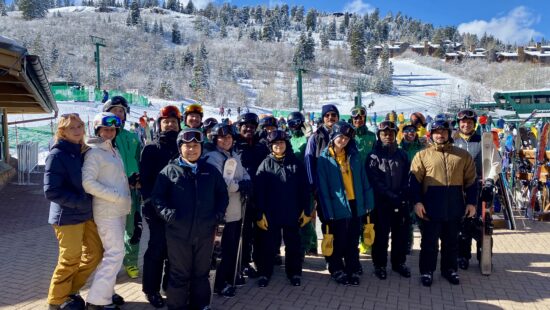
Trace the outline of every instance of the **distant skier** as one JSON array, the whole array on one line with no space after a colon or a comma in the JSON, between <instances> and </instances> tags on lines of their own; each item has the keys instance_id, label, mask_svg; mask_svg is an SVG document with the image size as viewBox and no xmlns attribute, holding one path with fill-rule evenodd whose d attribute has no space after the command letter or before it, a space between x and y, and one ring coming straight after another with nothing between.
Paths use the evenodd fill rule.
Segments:
<instances>
[{"instance_id":1,"label":"distant skier","mask_svg":"<svg viewBox=\"0 0 550 310\"><path fill-rule=\"evenodd\" d=\"M105 90L103 90L103 97L101 102L104 103L108 101L109 97L109 93Z\"/></svg>"}]
</instances>

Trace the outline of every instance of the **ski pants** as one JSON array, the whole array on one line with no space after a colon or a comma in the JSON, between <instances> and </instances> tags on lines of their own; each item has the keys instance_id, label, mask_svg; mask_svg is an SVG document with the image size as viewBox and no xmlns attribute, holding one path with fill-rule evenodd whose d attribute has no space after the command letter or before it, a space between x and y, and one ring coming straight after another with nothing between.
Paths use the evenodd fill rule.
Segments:
<instances>
[{"instance_id":1,"label":"ski pants","mask_svg":"<svg viewBox=\"0 0 550 310\"><path fill-rule=\"evenodd\" d=\"M441 262L440 269L442 272L446 272L450 270L457 271L458 233L460 225L460 219L444 221L427 221L420 219L418 219L421 229L421 246L419 261L420 273L422 274L435 271L437 264L437 259L439 248L438 243L441 238Z\"/></svg>"},{"instance_id":2,"label":"ski pants","mask_svg":"<svg viewBox=\"0 0 550 310\"><path fill-rule=\"evenodd\" d=\"M385 206L377 206L372 212L372 217L374 224L375 236L374 243L372 247L372 259L375 267L386 267L390 232L391 232L391 263L394 268L405 263L406 259L408 237L409 231L409 214L404 212L395 212L392 206L387 205Z\"/></svg>"},{"instance_id":3,"label":"ski pants","mask_svg":"<svg viewBox=\"0 0 550 310\"><path fill-rule=\"evenodd\" d=\"M87 302L96 305L108 305L112 303L112 297L114 293L114 287L116 283L117 275L121 268L124 256L124 231L126 216L120 216L122 217L108 218L105 219L97 218L95 220L104 251L103 258L97 269L87 297Z\"/></svg>"},{"instance_id":4,"label":"ski pants","mask_svg":"<svg viewBox=\"0 0 550 310\"><path fill-rule=\"evenodd\" d=\"M252 257L256 258L256 256L253 252L254 229L255 225L254 221L255 215L255 211L252 206L247 206L245 213L245 216L242 236L243 240L242 251L242 267L252 262Z\"/></svg>"},{"instance_id":5,"label":"ski pants","mask_svg":"<svg viewBox=\"0 0 550 310\"><path fill-rule=\"evenodd\" d=\"M47 300L48 304L55 305L59 305L65 302L69 295L76 293L83 287L89 277L93 272L101 261L103 250L96 224L91 219L86 222L72 225L62 225L64 226L53 225L54 231L59 243L59 253L57 265L51 279Z\"/></svg>"},{"instance_id":6,"label":"ski pants","mask_svg":"<svg viewBox=\"0 0 550 310\"><path fill-rule=\"evenodd\" d=\"M326 234L326 226L328 225L329 229L329 233L333 234L334 238L333 243L333 252L331 256L326 257L330 274L333 274L338 271L342 271L349 275L350 275L359 271L361 267L359 259L359 251L358 246L361 233L361 221L354 211L354 215L350 218L341 219L327 222L322 226L323 234ZM350 201L350 202L353 211L355 208L355 201Z\"/></svg>"},{"instance_id":7,"label":"ski pants","mask_svg":"<svg viewBox=\"0 0 550 310\"><path fill-rule=\"evenodd\" d=\"M293 276L301 276L302 272L302 266L300 250L300 244L299 225L276 225L271 223L267 231L256 228L256 240L255 247L258 252L255 263L258 268L258 275L270 278L273 273L274 260L276 248L280 247L281 233L285 246L285 270L286 274L289 279Z\"/></svg>"},{"instance_id":8,"label":"ski pants","mask_svg":"<svg viewBox=\"0 0 550 310\"><path fill-rule=\"evenodd\" d=\"M133 244L130 241L135 231L136 226L134 220L135 216L140 217L140 197L139 193L137 189L130 189L132 202L130 212L127 216L124 236L125 254L123 262L124 266L138 266L139 246L139 238L137 243ZM138 221L141 222L141 220Z\"/></svg>"},{"instance_id":9,"label":"ski pants","mask_svg":"<svg viewBox=\"0 0 550 310\"><path fill-rule=\"evenodd\" d=\"M212 234L207 236L193 237L189 239L185 239L178 235L179 230L170 226L179 224L170 224L166 226L166 237L168 252L168 259L170 263L170 273L168 279L168 287L166 292L168 309L202 309L210 304L211 292L209 277L211 258L213 249L214 229L212 229Z\"/></svg>"},{"instance_id":10,"label":"ski pants","mask_svg":"<svg viewBox=\"0 0 550 310\"><path fill-rule=\"evenodd\" d=\"M168 283L169 266L165 232L165 222L155 214L147 215L144 212L144 217L149 227L150 235L148 246L145 252L143 262L143 292L146 294L152 294L160 292L161 284L165 291Z\"/></svg>"},{"instance_id":11,"label":"ski pants","mask_svg":"<svg viewBox=\"0 0 550 310\"><path fill-rule=\"evenodd\" d=\"M241 220L235 221L226 223L224 227L221 241L222 253L221 261L217 269L214 286L217 289L223 289L226 283L233 285L236 267L238 248L241 231Z\"/></svg>"}]
</instances>

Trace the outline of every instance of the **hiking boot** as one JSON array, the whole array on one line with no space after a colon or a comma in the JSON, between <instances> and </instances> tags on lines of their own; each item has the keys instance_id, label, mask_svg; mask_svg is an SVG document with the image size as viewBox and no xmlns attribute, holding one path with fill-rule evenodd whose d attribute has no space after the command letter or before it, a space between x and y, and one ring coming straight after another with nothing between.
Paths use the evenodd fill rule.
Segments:
<instances>
[{"instance_id":1,"label":"hiking boot","mask_svg":"<svg viewBox=\"0 0 550 310\"><path fill-rule=\"evenodd\" d=\"M469 267L469 260L463 257L459 257L461 258L458 258L458 267L463 270L467 270Z\"/></svg>"},{"instance_id":2,"label":"hiking boot","mask_svg":"<svg viewBox=\"0 0 550 310\"><path fill-rule=\"evenodd\" d=\"M222 291L218 294L226 298L231 298L235 296L236 294L236 287L229 284L228 284L221 290Z\"/></svg>"},{"instance_id":3,"label":"hiking boot","mask_svg":"<svg viewBox=\"0 0 550 310\"><path fill-rule=\"evenodd\" d=\"M257 283L260 288L264 288L268 285L269 281L268 277L262 276L258 279Z\"/></svg>"},{"instance_id":4,"label":"hiking boot","mask_svg":"<svg viewBox=\"0 0 550 310\"><path fill-rule=\"evenodd\" d=\"M146 294L146 298L149 303L154 307L157 308L161 308L165 306L164 300L160 293L156 292L158 293L150 294Z\"/></svg>"},{"instance_id":5,"label":"hiking boot","mask_svg":"<svg viewBox=\"0 0 550 310\"><path fill-rule=\"evenodd\" d=\"M243 269L243 273L244 275L249 277L250 278L257 278L258 276L258 274L256 270L250 264L246 264Z\"/></svg>"},{"instance_id":6,"label":"hiking boot","mask_svg":"<svg viewBox=\"0 0 550 310\"><path fill-rule=\"evenodd\" d=\"M128 275L131 279L135 279L138 278L139 274L139 268L136 266L125 266L125 269Z\"/></svg>"},{"instance_id":7,"label":"hiking boot","mask_svg":"<svg viewBox=\"0 0 550 310\"><path fill-rule=\"evenodd\" d=\"M353 286L359 286L360 282L360 279L358 274L354 273L348 277L349 281L349 283Z\"/></svg>"},{"instance_id":8,"label":"hiking boot","mask_svg":"<svg viewBox=\"0 0 550 310\"><path fill-rule=\"evenodd\" d=\"M452 270L448 270L450 271L444 272L443 271L442 276L450 283L454 285L458 285L460 283L459 276L456 271Z\"/></svg>"},{"instance_id":9,"label":"hiking boot","mask_svg":"<svg viewBox=\"0 0 550 310\"><path fill-rule=\"evenodd\" d=\"M422 285L426 287L430 287L432 285L433 279L433 273L431 272L427 273L425 273L421 275L421 281Z\"/></svg>"},{"instance_id":10,"label":"hiking boot","mask_svg":"<svg viewBox=\"0 0 550 310\"><path fill-rule=\"evenodd\" d=\"M86 310L118 310L120 309L117 304L103 305L96 305L88 303L86 305Z\"/></svg>"},{"instance_id":11,"label":"hiking boot","mask_svg":"<svg viewBox=\"0 0 550 310\"><path fill-rule=\"evenodd\" d=\"M85 302L83 298L77 293L78 294L73 294L69 295L69 297L71 300L70 304L75 305L68 308L61 307L63 308L61 309L84 309L85 307Z\"/></svg>"},{"instance_id":12,"label":"hiking boot","mask_svg":"<svg viewBox=\"0 0 550 310\"><path fill-rule=\"evenodd\" d=\"M119 306L124 305L125 301L121 296L115 293L114 295L113 293L112 300L113 304Z\"/></svg>"},{"instance_id":13,"label":"hiking boot","mask_svg":"<svg viewBox=\"0 0 550 310\"><path fill-rule=\"evenodd\" d=\"M409 278L411 277L411 273L409 268L404 264L402 264L395 267L392 267L392 270L400 274L402 277Z\"/></svg>"},{"instance_id":14,"label":"hiking boot","mask_svg":"<svg viewBox=\"0 0 550 310\"><path fill-rule=\"evenodd\" d=\"M339 284L345 285L349 285L349 280L346 274L342 271L336 271L331 275L332 279L336 281Z\"/></svg>"},{"instance_id":15,"label":"hiking boot","mask_svg":"<svg viewBox=\"0 0 550 310\"><path fill-rule=\"evenodd\" d=\"M387 278L387 274L386 269L385 267L375 267L375 272L374 272L376 276L377 277L381 280L385 280Z\"/></svg>"},{"instance_id":16,"label":"hiking boot","mask_svg":"<svg viewBox=\"0 0 550 310\"><path fill-rule=\"evenodd\" d=\"M301 277L297 275L296 275L294 276L293 276L289 279L292 286L301 286Z\"/></svg>"}]
</instances>

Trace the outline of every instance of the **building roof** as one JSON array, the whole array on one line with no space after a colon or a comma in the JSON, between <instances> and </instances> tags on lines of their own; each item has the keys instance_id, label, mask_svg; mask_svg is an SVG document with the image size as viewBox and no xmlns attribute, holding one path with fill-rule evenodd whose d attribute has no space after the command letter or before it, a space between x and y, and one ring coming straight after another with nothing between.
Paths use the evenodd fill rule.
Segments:
<instances>
[{"instance_id":1,"label":"building roof","mask_svg":"<svg viewBox=\"0 0 550 310\"><path fill-rule=\"evenodd\" d=\"M56 102L50 89L48 81L45 72L38 56L29 54L26 48L22 46L15 41L6 37L0 36L0 108L6 108L7 113L50 113L58 110Z\"/></svg>"},{"instance_id":2,"label":"building roof","mask_svg":"<svg viewBox=\"0 0 550 310\"><path fill-rule=\"evenodd\" d=\"M504 57L517 57L518 55L518 53L516 52L498 52L495 54L500 55Z\"/></svg>"},{"instance_id":3,"label":"building roof","mask_svg":"<svg viewBox=\"0 0 550 310\"><path fill-rule=\"evenodd\" d=\"M543 57L550 57L550 52L546 52L542 53L539 51L525 51L525 54L532 55L530 56Z\"/></svg>"}]
</instances>

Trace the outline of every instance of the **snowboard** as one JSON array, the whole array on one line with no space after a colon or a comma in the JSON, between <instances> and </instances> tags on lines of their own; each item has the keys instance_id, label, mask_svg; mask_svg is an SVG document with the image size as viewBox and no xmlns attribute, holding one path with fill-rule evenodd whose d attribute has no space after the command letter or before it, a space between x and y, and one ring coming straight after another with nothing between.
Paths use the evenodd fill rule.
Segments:
<instances>
[{"instance_id":1,"label":"snowboard","mask_svg":"<svg viewBox=\"0 0 550 310\"><path fill-rule=\"evenodd\" d=\"M480 270L482 274L487 276L491 274L492 270L492 220L490 208L492 201L482 201L481 215L482 223L482 228L480 252ZM483 185L491 170L492 166L493 138L491 132L484 132L481 139L482 147L481 153L482 155L482 175Z\"/></svg>"},{"instance_id":2,"label":"snowboard","mask_svg":"<svg viewBox=\"0 0 550 310\"><path fill-rule=\"evenodd\" d=\"M531 185L531 191L529 208L527 211L527 217L534 220L535 211L540 189L541 185L540 179L541 173L543 164L544 166L546 148L547 144L550 127L550 123L546 122L543 127L539 135L538 139L537 148L535 154L535 163L533 167L533 173Z\"/></svg>"},{"instance_id":3,"label":"snowboard","mask_svg":"<svg viewBox=\"0 0 550 310\"><path fill-rule=\"evenodd\" d=\"M214 242L212 257L210 280L211 291L213 295L213 293L216 274L216 270L218 266L221 259L221 255L222 251L221 242L224 228L224 224L216 225L214 239L213 244ZM237 167L237 160L234 158L229 158L225 161L223 169L222 174L227 186L233 181Z\"/></svg>"}]
</instances>

